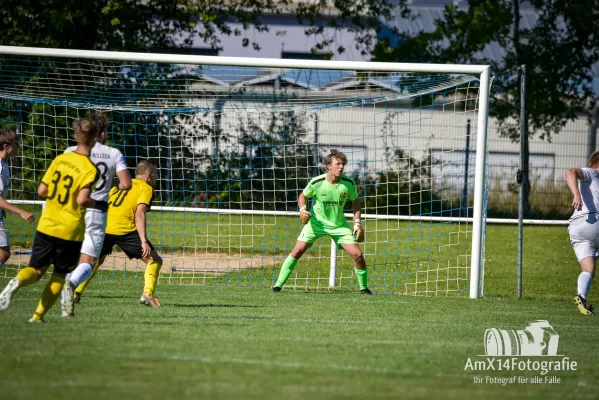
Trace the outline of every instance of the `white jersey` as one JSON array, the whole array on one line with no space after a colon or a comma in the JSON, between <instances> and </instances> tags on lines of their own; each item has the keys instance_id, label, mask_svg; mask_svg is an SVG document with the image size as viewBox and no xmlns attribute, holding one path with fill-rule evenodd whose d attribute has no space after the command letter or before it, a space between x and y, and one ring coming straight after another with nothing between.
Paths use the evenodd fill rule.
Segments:
<instances>
[{"instance_id":1,"label":"white jersey","mask_svg":"<svg viewBox=\"0 0 599 400\"><path fill-rule=\"evenodd\" d=\"M8 164L3 160L0 159L0 190L2 193L2 199L6 200L8 193L10 181L10 173ZM0 212L0 222L4 222L3 221L4 212Z\"/></svg>"},{"instance_id":2,"label":"white jersey","mask_svg":"<svg viewBox=\"0 0 599 400\"><path fill-rule=\"evenodd\" d=\"M91 151L90 159L97 167L101 175L91 195L91 199L102 201L108 201L108 195L111 188L116 173L127 169L126 163L122 154L119 150L97 142L94 146ZM65 153L74 151L77 146L73 146L66 149Z\"/></svg>"},{"instance_id":3,"label":"white jersey","mask_svg":"<svg viewBox=\"0 0 599 400\"><path fill-rule=\"evenodd\" d=\"M581 194L582 204L581 210L574 210L569 222L589 214L594 214L599 212L599 173L597 170L590 168L581 168L584 178L578 181L578 186Z\"/></svg>"}]
</instances>

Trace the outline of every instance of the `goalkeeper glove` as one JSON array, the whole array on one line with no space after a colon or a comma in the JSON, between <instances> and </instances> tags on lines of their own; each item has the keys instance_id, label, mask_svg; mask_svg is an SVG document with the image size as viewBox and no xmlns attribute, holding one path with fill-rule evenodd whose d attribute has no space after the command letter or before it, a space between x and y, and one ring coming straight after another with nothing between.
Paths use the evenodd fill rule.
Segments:
<instances>
[{"instance_id":1,"label":"goalkeeper glove","mask_svg":"<svg viewBox=\"0 0 599 400\"><path fill-rule=\"evenodd\" d=\"M357 242L359 243L364 242L364 230L361 224L361 220L357 217L354 221L354 225L353 234L355 237Z\"/></svg>"},{"instance_id":2,"label":"goalkeeper glove","mask_svg":"<svg viewBox=\"0 0 599 400\"><path fill-rule=\"evenodd\" d=\"M306 206L304 206L300 208L299 215L301 221L304 225L308 223L311 217L311 213L310 213L306 210Z\"/></svg>"}]
</instances>

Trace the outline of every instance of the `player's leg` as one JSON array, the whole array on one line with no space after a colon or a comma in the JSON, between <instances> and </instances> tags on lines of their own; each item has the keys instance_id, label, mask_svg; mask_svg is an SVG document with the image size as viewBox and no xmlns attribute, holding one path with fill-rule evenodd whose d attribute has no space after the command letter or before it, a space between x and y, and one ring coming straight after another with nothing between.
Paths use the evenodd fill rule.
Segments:
<instances>
[{"instance_id":1,"label":"player's leg","mask_svg":"<svg viewBox=\"0 0 599 400\"><path fill-rule=\"evenodd\" d=\"M371 295L372 293L368 287L368 272L365 259L362 252L353 235L352 231L348 225L346 225L332 229L327 229L328 234L332 237L334 241L340 245L351 257L354 265L354 270L356 274L360 289L361 294Z\"/></svg>"},{"instance_id":2,"label":"player's leg","mask_svg":"<svg viewBox=\"0 0 599 400\"><path fill-rule=\"evenodd\" d=\"M53 259L54 269L48 283L44 289L41 299L31 319L31 322L40 322L59 297L65 282L65 278L67 274L74 269L78 262L82 241L70 241L57 238L52 238L54 258Z\"/></svg>"},{"instance_id":3,"label":"player's leg","mask_svg":"<svg viewBox=\"0 0 599 400\"><path fill-rule=\"evenodd\" d=\"M599 241L597 231L593 224L588 224L583 217L571 222L568 230L572 246L580 264L581 272L577 280L577 294L574 298L574 302L581 314L586 315L594 315L593 307L587 301L587 296L590 290L590 286L595 273L595 267L598 254L596 241Z\"/></svg>"},{"instance_id":4,"label":"player's leg","mask_svg":"<svg viewBox=\"0 0 599 400\"><path fill-rule=\"evenodd\" d=\"M154 307L159 307L160 303L154 296L154 292L160 268L162 264L162 260L155 250L152 244L148 243L152 251L149 257L143 259L143 249L140 236L136 230L125 235L117 236L115 242L125 253L129 259L136 259L141 260L146 263L146 269L144 275L144 292L140 298L140 303Z\"/></svg>"},{"instance_id":5,"label":"player's leg","mask_svg":"<svg viewBox=\"0 0 599 400\"><path fill-rule=\"evenodd\" d=\"M288 280L299 260L303 255L318 238L326 235L323 228L315 219L311 219L309 223L304 226L299 236L298 237L294 248L283 263L276 283L272 288L273 292L280 292L281 289Z\"/></svg>"},{"instance_id":6,"label":"player's leg","mask_svg":"<svg viewBox=\"0 0 599 400\"><path fill-rule=\"evenodd\" d=\"M63 288L61 306L63 316L74 316L75 295L76 289L79 285L89 279L93 272L94 268L101 253L106 225L106 213L93 209L87 209L85 216L86 229L78 266L70 273L66 277L66 282ZM76 299L80 299L80 292Z\"/></svg>"},{"instance_id":7,"label":"player's leg","mask_svg":"<svg viewBox=\"0 0 599 400\"><path fill-rule=\"evenodd\" d=\"M94 264L92 273L90 277L77 286L74 292L74 300L78 303L84 291L91 281L96 275L101 265L103 265L106 256L112 253L113 246L116 244L117 238L120 236L105 234L103 239L103 243L101 249L99 260Z\"/></svg>"},{"instance_id":8,"label":"player's leg","mask_svg":"<svg viewBox=\"0 0 599 400\"><path fill-rule=\"evenodd\" d=\"M294 248L288 256L283 263L277 280L275 286L272 287L273 292L280 292L282 287L288 280L299 260L312 244L313 240L310 242L303 241L301 240L297 240Z\"/></svg>"},{"instance_id":9,"label":"player's leg","mask_svg":"<svg viewBox=\"0 0 599 400\"><path fill-rule=\"evenodd\" d=\"M11 256L10 245L10 238L8 230L4 228L3 224L4 223L0 222L0 265L5 264Z\"/></svg>"},{"instance_id":10,"label":"player's leg","mask_svg":"<svg viewBox=\"0 0 599 400\"><path fill-rule=\"evenodd\" d=\"M75 303L79 303L82 295L85 290L89 284L96 275L100 268L103 264L107 256L105 255L100 257L100 259L94 264L91 276L80 284L77 287L74 291L74 299Z\"/></svg>"},{"instance_id":11,"label":"player's leg","mask_svg":"<svg viewBox=\"0 0 599 400\"><path fill-rule=\"evenodd\" d=\"M144 287L140 302L148 306L159 307L160 303L155 296L155 290L163 260L153 248L149 257L143 259L144 263L146 263L146 267L144 275Z\"/></svg>"},{"instance_id":12,"label":"player's leg","mask_svg":"<svg viewBox=\"0 0 599 400\"><path fill-rule=\"evenodd\" d=\"M91 276L93 268L101 254L105 235L106 223L106 213L93 209L87 209L85 217L86 229L83 244L81 250L81 256L78 265L73 272L67 275L67 279L76 287Z\"/></svg>"},{"instance_id":13,"label":"player's leg","mask_svg":"<svg viewBox=\"0 0 599 400\"><path fill-rule=\"evenodd\" d=\"M48 236L40 233L36 232L33 243L32 254L30 261L29 266L21 269L15 278L11 279L0 295L0 310L4 310L8 308L14 294L21 287L33 284L39 280L44 275L52 260L52 252L53 248Z\"/></svg>"}]
</instances>

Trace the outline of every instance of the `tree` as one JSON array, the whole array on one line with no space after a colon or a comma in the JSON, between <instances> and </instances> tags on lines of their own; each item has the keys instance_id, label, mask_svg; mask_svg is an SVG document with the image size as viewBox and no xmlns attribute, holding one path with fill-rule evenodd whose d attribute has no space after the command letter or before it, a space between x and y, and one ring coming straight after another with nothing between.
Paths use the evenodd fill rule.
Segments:
<instances>
[{"instance_id":1,"label":"tree","mask_svg":"<svg viewBox=\"0 0 599 400\"><path fill-rule=\"evenodd\" d=\"M578 113L592 113L597 104L597 98L593 96L591 68L599 59L599 0L564 1L544 0L530 0L538 16L535 27L527 28L520 26L521 13L519 0L504 1L498 0L468 0L468 9L462 9L451 3L445 6L443 19L436 21L434 31L410 35L396 28L395 33L401 37L396 46L392 46L389 39L380 41L373 52L375 60L386 61L489 64L495 74L491 99L490 115L498 119L501 135L515 141L519 140L519 122L520 84L519 75L505 72L517 70L523 63L528 66L526 90L527 138L537 135L542 139L549 140L562 129L568 121L577 118ZM506 50L501 59L487 59L482 54L482 50L491 43L496 43ZM530 207L528 199L530 188L528 165L528 148L525 148L524 188L525 211Z\"/></svg>"},{"instance_id":2,"label":"tree","mask_svg":"<svg viewBox=\"0 0 599 400\"><path fill-rule=\"evenodd\" d=\"M261 16L288 14L297 16L298 22L306 25L306 34L318 36L320 40L312 51L318 52L329 49L335 43L335 35L326 36L325 28L332 28L334 32L347 29L356 35L356 47L365 54L373 47L384 20L391 20L395 9L407 15L406 0L348 0L306 2L294 0L243 0L239 1L219 0L153 0L149 1L111 0L4 0L0 6L0 31L3 45L122 51L174 51L189 47L196 36L212 48L220 49L219 34L239 36L243 45L260 49L260 44L252 39L253 31L269 31L269 27L262 20ZM241 25L243 29L231 28L231 21ZM344 48L338 47L331 51L344 52Z\"/></svg>"}]
</instances>

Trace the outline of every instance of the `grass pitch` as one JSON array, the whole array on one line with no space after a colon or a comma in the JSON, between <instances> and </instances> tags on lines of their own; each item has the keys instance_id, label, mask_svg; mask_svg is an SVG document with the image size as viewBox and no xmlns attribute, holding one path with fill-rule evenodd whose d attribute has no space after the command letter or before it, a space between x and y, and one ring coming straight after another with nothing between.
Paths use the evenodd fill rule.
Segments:
<instances>
[{"instance_id":1,"label":"grass pitch","mask_svg":"<svg viewBox=\"0 0 599 400\"><path fill-rule=\"evenodd\" d=\"M136 304L143 286L139 279L104 279L93 282L76 311L77 317L63 320L56 305L47 316L48 325L26 324L40 298L43 282L18 291L10 308L0 315L0 399L81 399L254 398L259 399L340 398L495 399L518 398L596 399L599 388L599 369L595 366L599 353L598 318L580 316L572 303L578 268L564 227L525 227L524 300L515 300L516 288L517 232L514 226L488 226L484 299L472 300L460 297L363 296L349 293L320 293L286 290L279 294L257 288L158 284L158 295L164 307L156 310ZM484 332L489 328L522 330L530 321L547 319L559 335L559 353L578 363L575 371L551 371L545 375L534 371L474 371L465 369L467 360L484 361ZM517 376L523 383L500 381ZM546 377L559 379L559 383L546 383ZM542 383L530 383L539 376Z\"/></svg>"}]
</instances>

